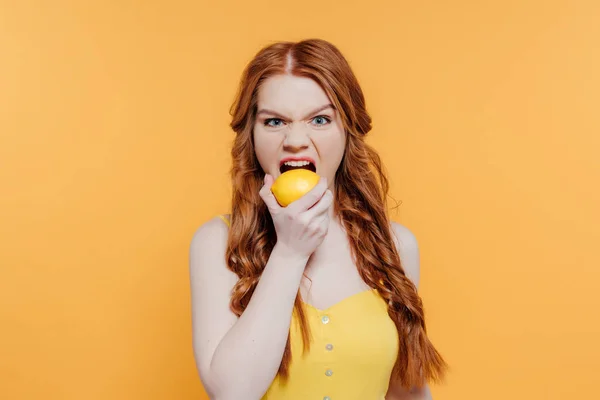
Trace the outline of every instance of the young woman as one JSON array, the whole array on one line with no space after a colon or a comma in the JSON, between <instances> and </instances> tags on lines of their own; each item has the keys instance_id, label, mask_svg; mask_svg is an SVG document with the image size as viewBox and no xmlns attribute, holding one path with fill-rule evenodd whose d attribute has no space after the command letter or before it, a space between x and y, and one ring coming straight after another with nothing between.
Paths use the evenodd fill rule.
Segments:
<instances>
[{"instance_id":1,"label":"young woman","mask_svg":"<svg viewBox=\"0 0 600 400\"><path fill-rule=\"evenodd\" d=\"M236 134L232 152L232 215L213 219L200 227L192 240L190 252L194 347L200 377L211 399L222 400L369 400L430 399L427 382L441 378L446 365L426 335L423 306L417 291L419 275L419 255L416 240L407 228L388 219L386 204L388 185L378 154L364 142L371 125L362 91L345 58L335 46L323 40L308 40L296 43L281 42L262 49L246 68L232 112L232 127ZM308 168L322 177L314 189L287 207L281 207L270 190L275 178L291 168Z\"/></svg>"}]
</instances>

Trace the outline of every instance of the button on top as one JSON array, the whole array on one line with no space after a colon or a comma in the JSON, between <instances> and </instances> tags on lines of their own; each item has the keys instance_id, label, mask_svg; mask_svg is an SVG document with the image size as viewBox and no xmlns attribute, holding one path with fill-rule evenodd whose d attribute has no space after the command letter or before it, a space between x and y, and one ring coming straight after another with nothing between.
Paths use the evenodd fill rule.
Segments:
<instances>
[{"instance_id":1,"label":"button on top","mask_svg":"<svg viewBox=\"0 0 600 400\"><path fill-rule=\"evenodd\" d=\"M322 399L325 400L330 400L332 399L328 396L326 396Z\"/></svg>"},{"instance_id":2,"label":"button on top","mask_svg":"<svg viewBox=\"0 0 600 400\"><path fill-rule=\"evenodd\" d=\"M332 376L333 372L332 370L328 369L327 371L326 369L325 375L329 377Z\"/></svg>"},{"instance_id":3,"label":"button on top","mask_svg":"<svg viewBox=\"0 0 600 400\"><path fill-rule=\"evenodd\" d=\"M333 350L333 345L331 344L327 344L326 346L326 350L331 351Z\"/></svg>"},{"instance_id":4,"label":"button on top","mask_svg":"<svg viewBox=\"0 0 600 400\"><path fill-rule=\"evenodd\" d=\"M328 324L330 322L330 318L326 315L322 317L322 323L324 324Z\"/></svg>"}]
</instances>

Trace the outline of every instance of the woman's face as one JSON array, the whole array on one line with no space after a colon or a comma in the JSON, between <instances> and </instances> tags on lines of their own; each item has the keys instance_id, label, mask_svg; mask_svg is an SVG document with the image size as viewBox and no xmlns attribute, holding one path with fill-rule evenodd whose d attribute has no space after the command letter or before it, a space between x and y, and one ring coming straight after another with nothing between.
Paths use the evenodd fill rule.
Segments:
<instances>
[{"instance_id":1,"label":"woman's face","mask_svg":"<svg viewBox=\"0 0 600 400\"><path fill-rule=\"evenodd\" d=\"M267 79L259 89L257 101L257 114L253 132L256 156L264 172L276 178L287 170L300 167L311 169L319 175L327 178L330 188L333 189L334 178L343 156L346 142L346 135L340 118L324 90L313 79L288 75L277 75Z\"/></svg>"}]
</instances>

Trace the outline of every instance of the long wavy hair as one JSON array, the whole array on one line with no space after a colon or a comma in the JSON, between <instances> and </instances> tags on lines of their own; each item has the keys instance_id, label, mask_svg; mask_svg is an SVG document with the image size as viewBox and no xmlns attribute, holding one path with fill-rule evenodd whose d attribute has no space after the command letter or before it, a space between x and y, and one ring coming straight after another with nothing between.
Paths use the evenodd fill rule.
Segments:
<instances>
[{"instance_id":1,"label":"long wavy hair","mask_svg":"<svg viewBox=\"0 0 600 400\"><path fill-rule=\"evenodd\" d=\"M371 119L366 110L365 101L361 88L346 59L335 46L324 40L312 39L299 42L280 42L267 46L257 53L244 71L236 99L231 109L232 120L231 126L236 134L232 149L232 215L226 255L227 266L240 278L232 290L231 310L240 317L249 302L276 241L276 234L270 214L259 195L264 176L255 154L253 132L257 109L257 95L262 83L270 77L279 74L287 74L314 79L327 94L341 117L347 137L344 157L336 173L334 211L345 228L358 272L367 285L375 289L388 304L388 314L397 327L399 339L399 351L392 375L408 388L441 379L446 365L442 358L427 337L423 306L414 284L407 278L394 242L387 213L388 182L379 156L364 140L371 127ZM305 352L310 348L310 329L307 323L300 293L298 293L294 307L299 319ZM292 356L288 332L288 339L278 373L281 379L287 379Z\"/></svg>"}]
</instances>

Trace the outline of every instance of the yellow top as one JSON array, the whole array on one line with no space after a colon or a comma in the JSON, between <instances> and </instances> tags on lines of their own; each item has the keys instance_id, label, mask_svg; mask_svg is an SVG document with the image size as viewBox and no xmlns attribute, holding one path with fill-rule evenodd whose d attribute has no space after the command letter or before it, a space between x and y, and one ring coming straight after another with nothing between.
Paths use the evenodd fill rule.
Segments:
<instances>
[{"instance_id":1,"label":"yellow top","mask_svg":"<svg viewBox=\"0 0 600 400\"><path fill-rule=\"evenodd\" d=\"M354 294L323 311L305 303L304 307L312 338L310 350L303 355L303 342L298 319L294 311L290 332L292 359L288 381L284 383L277 377L261 400L384 400L388 387L390 377L398 352L398 335L396 327L387 312L387 305L375 289ZM228 220L222 217L225 222L229 224Z\"/></svg>"}]
</instances>

